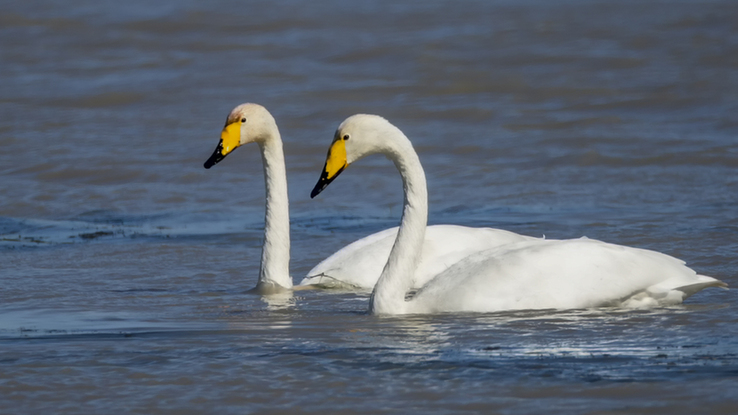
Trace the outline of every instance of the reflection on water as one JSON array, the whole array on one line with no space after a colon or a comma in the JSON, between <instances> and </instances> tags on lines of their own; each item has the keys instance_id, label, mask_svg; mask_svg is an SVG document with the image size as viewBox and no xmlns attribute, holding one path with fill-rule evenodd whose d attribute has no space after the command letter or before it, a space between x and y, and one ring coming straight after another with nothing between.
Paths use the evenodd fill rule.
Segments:
<instances>
[{"instance_id":1,"label":"reflection on water","mask_svg":"<svg viewBox=\"0 0 738 415\"><path fill-rule=\"evenodd\" d=\"M620 3L607 1L537 2L280 1L276 2L129 2L6 2L0 6L0 361L0 406L17 412L244 413L416 413L736 413L735 379L738 374L738 308L733 291L705 290L678 307L643 310L549 310L460 315L377 317L367 315L368 295L334 291L302 291L264 298L247 293L258 277L264 210L263 168L257 149L244 147L211 170L204 169L228 111L242 101L261 102L275 115L284 139L290 191L293 279L299 281L313 265L355 239L397 224L402 203L401 184L390 163L379 157L367 159L315 200L308 199L338 121L356 112L380 113L409 134L429 178L430 222L492 227L548 238L588 237L665 252L686 260L694 269L737 286L738 206L738 107L738 7L733 1Z\"/></svg>"},{"instance_id":2,"label":"reflection on water","mask_svg":"<svg viewBox=\"0 0 738 415\"><path fill-rule=\"evenodd\" d=\"M285 310L289 309L294 308L296 304L296 300L292 291L286 291L284 292L276 293L268 295L260 296L260 298L267 306L267 310L272 311Z\"/></svg>"}]
</instances>

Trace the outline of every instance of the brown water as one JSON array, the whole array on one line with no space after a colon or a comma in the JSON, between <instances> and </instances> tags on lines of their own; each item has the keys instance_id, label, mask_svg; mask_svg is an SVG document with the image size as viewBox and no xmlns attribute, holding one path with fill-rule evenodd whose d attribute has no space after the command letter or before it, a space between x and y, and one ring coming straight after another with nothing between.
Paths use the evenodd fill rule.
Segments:
<instances>
[{"instance_id":1,"label":"brown water","mask_svg":"<svg viewBox=\"0 0 738 415\"><path fill-rule=\"evenodd\" d=\"M738 287L738 2L465 1L155 2L35 1L0 4L0 396L0 413L487 413L736 413L738 409L738 302L733 291L707 289L676 308L630 311L616 309L378 318L366 315L368 297L362 294L302 292L291 298L267 300L244 293L256 283L262 234L264 191L260 157L255 146L244 147L209 171L201 167L214 148L227 113L240 102L261 102L275 115L285 141L292 214L292 274L297 280L322 258L355 239L398 223L402 198L400 180L390 163L378 156L360 161L315 200L308 199L336 125L351 113L364 112L386 116L412 139L426 169L430 194L430 222L499 227L524 234L560 238L582 236L657 250L682 258L699 271Z\"/></svg>"}]
</instances>

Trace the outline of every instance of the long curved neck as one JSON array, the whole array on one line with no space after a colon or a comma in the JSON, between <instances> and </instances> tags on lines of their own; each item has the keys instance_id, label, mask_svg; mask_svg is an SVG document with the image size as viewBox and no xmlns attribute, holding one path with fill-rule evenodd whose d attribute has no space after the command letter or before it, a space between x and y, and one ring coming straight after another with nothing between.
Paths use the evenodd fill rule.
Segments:
<instances>
[{"instance_id":1,"label":"long curved neck","mask_svg":"<svg viewBox=\"0 0 738 415\"><path fill-rule=\"evenodd\" d=\"M256 289L278 289L275 284L288 289L292 287L292 280L289 274L290 242L289 206L286 173L282 143L279 133L275 131L273 136L259 143L261 151L264 171L266 194L266 206L264 240L263 244L259 280Z\"/></svg>"},{"instance_id":2,"label":"long curved neck","mask_svg":"<svg viewBox=\"0 0 738 415\"><path fill-rule=\"evenodd\" d=\"M401 222L397 236L387 262L372 294L370 305L370 312L376 314L403 314L407 312L406 293L411 289L425 236L428 215L426 179L420 161L409 140L403 134L400 140L383 153L394 162L402 178L404 193L404 204Z\"/></svg>"}]
</instances>

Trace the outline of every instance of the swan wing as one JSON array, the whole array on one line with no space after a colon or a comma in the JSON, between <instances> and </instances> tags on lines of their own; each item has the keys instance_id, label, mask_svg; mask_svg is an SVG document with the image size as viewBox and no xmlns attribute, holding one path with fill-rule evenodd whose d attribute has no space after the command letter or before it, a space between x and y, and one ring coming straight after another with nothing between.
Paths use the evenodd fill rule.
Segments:
<instances>
[{"instance_id":1,"label":"swan wing","mask_svg":"<svg viewBox=\"0 0 738 415\"><path fill-rule=\"evenodd\" d=\"M679 303L688 296L708 286L727 286L722 282L710 277L699 275L678 259L658 252L612 244L585 238L570 240L542 240L526 241L472 254L450 267L419 290L410 302L410 312L444 312L455 311L484 312L523 309L569 309L607 306L638 307Z\"/></svg>"},{"instance_id":2,"label":"swan wing","mask_svg":"<svg viewBox=\"0 0 738 415\"><path fill-rule=\"evenodd\" d=\"M318 285L345 288L355 288L370 291L376 283L386 263L397 235L398 226L365 237L344 247L315 266L302 281L299 285ZM435 225L427 228L413 287L419 288L452 265L476 252L496 248L508 244L538 239L503 230L488 228L475 228L453 225Z\"/></svg>"},{"instance_id":3,"label":"swan wing","mask_svg":"<svg viewBox=\"0 0 738 415\"><path fill-rule=\"evenodd\" d=\"M538 239L503 230L491 228L478 228L453 225L435 225L427 228L420 259L415 275L413 288L418 289L459 261L477 252L490 250L526 241L534 241Z\"/></svg>"},{"instance_id":4,"label":"swan wing","mask_svg":"<svg viewBox=\"0 0 738 415\"><path fill-rule=\"evenodd\" d=\"M301 281L299 285L315 285L330 288L339 288L363 290L371 290L376 283L386 262L393 243L399 228L394 227L370 235L345 246L319 263L307 273L306 277Z\"/></svg>"}]
</instances>

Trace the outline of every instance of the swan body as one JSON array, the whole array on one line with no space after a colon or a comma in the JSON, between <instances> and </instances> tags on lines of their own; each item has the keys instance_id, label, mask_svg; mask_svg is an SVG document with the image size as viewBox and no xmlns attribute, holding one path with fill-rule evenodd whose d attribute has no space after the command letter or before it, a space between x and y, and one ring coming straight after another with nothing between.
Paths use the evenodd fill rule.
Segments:
<instances>
[{"instance_id":1,"label":"swan body","mask_svg":"<svg viewBox=\"0 0 738 415\"><path fill-rule=\"evenodd\" d=\"M721 286L720 282L710 277L698 275L676 258L653 251L616 245L585 238L570 240L549 240L527 241L473 254L458 262L420 289L406 307L407 313L432 313L452 311L489 311L531 309L570 309L615 306L635 308L678 304L691 294L710 286Z\"/></svg>"},{"instance_id":2,"label":"swan body","mask_svg":"<svg viewBox=\"0 0 738 415\"><path fill-rule=\"evenodd\" d=\"M343 287L348 285L359 290L371 291L376 284L388 258L400 227L393 227L358 240L342 248L310 270L300 284ZM454 225L435 225L427 227L422 249L412 285L413 290L419 288L451 265L472 253L534 238L513 233L508 231L490 228L476 228Z\"/></svg>"},{"instance_id":3,"label":"swan body","mask_svg":"<svg viewBox=\"0 0 738 415\"><path fill-rule=\"evenodd\" d=\"M676 304L698 291L711 286L728 287L725 283L710 277L699 275L680 260L658 252L616 245L586 238L567 240L551 240L519 236L519 240L474 252L456 260L435 274L416 280L426 233L427 213L427 191L425 177L420 161L409 140L398 128L379 116L360 114L348 118L339 126L329 151L322 174L311 195L317 195L353 162L372 154L382 153L394 163L403 180L404 202L401 222L387 260L370 299L370 313L381 314L435 313L444 312L486 312L523 309L564 309L609 306L635 307ZM411 298L405 299L415 283L425 281Z\"/></svg>"},{"instance_id":4,"label":"swan body","mask_svg":"<svg viewBox=\"0 0 738 415\"><path fill-rule=\"evenodd\" d=\"M388 256L397 231L397 227L370 235L343 248L320 263L295 287L289 273L290 248L289 211L286 171L281 137L275 120L266 108L257 104L247 103L235 107L228 116L217 147L203 166L208 169L219 162L238 147L250 143L257 143L261 151L266 192L265 226L259 277L255 292L262 294L272 294L291 289L304 289L309 287L336 288L347 290L371 290L378 280ZM417 288L451 264L475 251L492 248L525 238L510 232L486 228L471 228L448 225L429 226L428 235L421 257L420 267L417 273L419 280L412 285Z\"/></svg>"}]
</instances>

